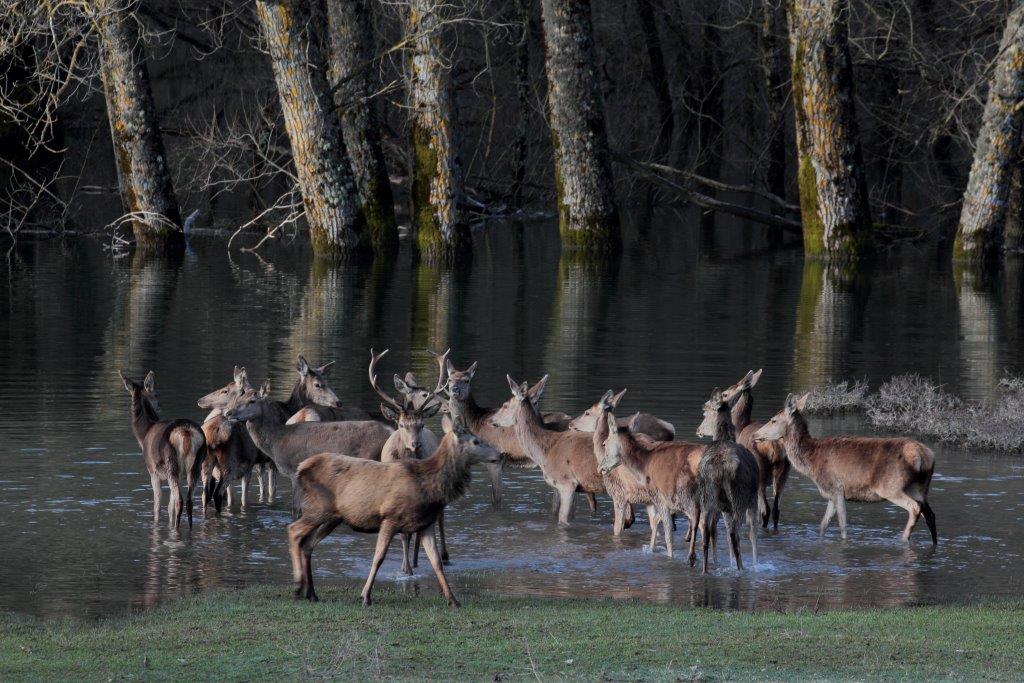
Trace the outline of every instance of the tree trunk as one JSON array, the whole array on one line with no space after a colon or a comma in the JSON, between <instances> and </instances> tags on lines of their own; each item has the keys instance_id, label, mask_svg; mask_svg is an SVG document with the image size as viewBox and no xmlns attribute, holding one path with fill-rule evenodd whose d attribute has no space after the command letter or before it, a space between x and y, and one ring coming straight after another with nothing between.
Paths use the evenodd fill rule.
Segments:
<instances>
[{"instance_id":1,"label":"tree trunk","mask_svg":"<svg viewBox=\"0 0 1024 683\"><path fill-rule=\"evenodd\" d=\"M852 66L847 40L849 10L846 0L790 0L789 15L790 49L798 157L798 185L804 229L804 251L809 256L830 259L848 259L857 257L864 249L870 237L871 220L857 124L854 110Z\"/></svg>"},{"instance_id":2,"label":"tree trunk","mask_svg":"<svg viewBox=\"0 0 1024 683\"><path fill-rule=\"evenodd\" d=\"M416 227L416 242L419 252L430 260L446 260L471 249L470 233L461 212L463 192L463 175L459 153L458 120L451 69L451 51L445 46L441 0L409 0L406 34L413 37L412 52L409 65L409 95L412 112L411 126L413 151L412 214Z\"/></svg>"},{"instance_id":3,"label":"tree trunk","mask_svg":"<svg viewBox=\"0 0 1024 683\"><path fill-rule=\"evenodd\" d=\"M761 20L758 37L763 75L764 98L766 115L765 128L765 154L767 158L765 169L765 181L768 191L780 198L786 198L785 168L786 164L785 128L784 117L786 102L786 94L783 89L785 80L786 58L784 46L780 33L780 7L772 0L761 0Z\"/></svg>"},{"instance_id":4,"label":"tree trunk","mask_svg":"<svg viewBox=\"0 0 1024 683\"><path fill-rule=\"evenodd\" d=\"M326 65L318 41L314 39L309 7L305 0L257 0L256 11L269 51L304 206L314 252L319 255L341 256L370 243L365 231L365 222L338 118L334 115L326 73Z\"/></svg>"},{"instance_id":5,"label":"tree trunk","mask_svg":"<svg viewBox=\"0 0 1024 683\"><path fill-rule=\"evenodd\" d=\"M517 208L523 205L523 186L525 181L527 164L529 123L531 111L530 94L530 49L531 27L530 4L529 0L516 0L515 22L519 29L518 41L515 47L515 57L514 64L519 111L513 134L511 149L513 181L512 191L513 203Z\"/></svg>"},{"instance_id":6,"label":"tree trunk","mask_svg":"<svg viewBox=\"0 0 1024 683\"><path fill-rule=\"evenodd\" d=\"M619 227L602 100L596 66L590 5L589 0L543 0L542 5L548 87L548 112L555 158L555 179L562 246L571 250L597 251L617 249L620 244Z\"/></svg>"},{"instance_id":7,"label":"tree trunk","mask_svg":"<svg viewBox=\"0 0 1024 683\"><path fill-rule=\"evenodd\" d=\"M387 251L397 246L398 238L393 196L382 147L378 116L373 97L376 86L375 50L369 12L364 0L326 0L329 52L329 76L345 142L366 220L368 237L375 251Z\"/></svg>"},{"instance_id":8,"label":"tree trunk","mask_svg":"<svg viewBox=\"0 0 1024 683\"><path fill-rule=\"evenodd\" d=\"M122 199L126 210L134 216L133 231L137 246L144 250L157 250L165 248L180 248L184 240L179 209L173 188L153 100L144 48L134 15L137 3L130 0L98 0L94 6L101 47L101 70Z\"/></svg>"},{"instance_id":9,"label":"tree trunk","mask_svg":"<svg viewBox=\"0 0 1024 683\"><path fill-rule=\"evenodd\" d=\"M675 125L673 103L660 38L657 27L658 20L655 15L655 0L637 0L636 7L645 41L649 68L648 77L656 99L658 123L655 152L655 158L668 161Z\"/></svg>"},{"instance_id":10,"label":"tree trunk","mask_svg":"<svg viewBox=\"0 0 1024 683\"><path fill-rule=\"evenodd\" d=\"M1010 253L1019 254L1024 250L1024 167L1024 154L1019 150L1014 162L1010 180L1010 189L1008 194L1003 244L1004 250Z\"/></svg>"},{"instance_id":11,"label":"tree trunk","mask_svg":"<svg viewBox=\"0 0 1024 683\"><path fill-rule=\"evenodd\" d=\"M966 260L980 259L992 255L1001 247L1011 176L1018 151L1024 106L1024 4L1010 12L1002 39L977 141L975 153L965 194L954 249L954 258Z\"/></svg>"}]
</instances>

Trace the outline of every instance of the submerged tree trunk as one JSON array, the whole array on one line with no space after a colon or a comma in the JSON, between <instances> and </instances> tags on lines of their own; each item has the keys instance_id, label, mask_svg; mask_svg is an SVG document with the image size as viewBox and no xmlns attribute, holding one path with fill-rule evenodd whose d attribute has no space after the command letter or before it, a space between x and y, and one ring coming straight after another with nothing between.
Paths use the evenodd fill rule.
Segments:
<instances>
[{"instance_id":1,"label":"submerged tree trunk","mask_svg":"<svg viewBox=\"0 0 1024 683\"><path fill-rule=\"evenodd\" d=\"M362 204L368 237L375 251L384 251L394 248L398 240L393 196L382 147L378 116L373 99L376 69L372 63L375 53L369 13L364 0L326 0L329 50L329 74L346 146Z\"/></svg>"},{"instance_id":2,"label":"submerged tree trunk","mask_svg":"<svg viewBox=\"0 0 1024 683\"><path fill-rule=\"evenodd\" d=\"M446 260L471 248L469 231L461 212L463 192L463 174L459 154L458 121L451 67L451 54L444 42L441 0L409 0L406 34L413 37L409 69L409 97L412 110L411 128L413 150L412 213L416 228L416 242L419 252L430 260Z\"/></svg>"},{"instance_id":3,"label":"submerged tree trunk","mask_svg":"<svg viewBox=\"0 0 1024 683\"><path fill-rule=\"evenodd\" d=\"M831 259L850 259L860 254L870 238L870 212L858 130L854 110L852 65L847 41L849 9L846 0L790 0L789 14L790 49L798 155L798 184L804 233L804 251L809 256Z\"/></svg>"},{"instance_id":4,"label":"submerged tree trunk","mask_svg":"<svg viewBox=\"0 0 1024 683\"><path fill-rule=\"evenodd\" d=\"M99 0L94 4L101 49L101 70L121 193L125 208L133 217L133 231L137 246L145 250L154 250L166 247L179 248L183 242L180 212L174 192L154 105L143 44L134 15L137 3L130 0Z\"/></svg>"},{"instance_id":5,"label":"submerged tree trunk","mask_svg":"<svg viewBox=\"0 0 1024 683\"><path fill-rule=\"evenodd\" d=\"M617 249L620 243L619 226L604 118L603 103L597 75L590 4L588 0L542 0L548 88L548 113L555 157L555 179L562 247L573 250L599 251Z\"/></svg>"},{"instance_id":6,"label":"submerged tree trunk","mask_svg":"<svg viewBox=\"0 0 1024 683\"><path fill-rule=\"evenodd\" d=\"M349 159L337 116L334 115L326 73L326 64L317 40L313 39L309 7L305 0L257 0L256 11L269 51L304 206L314 252L321 255L344 255L369 242Z\"/></svg>"},{"instance_id":7,"label":"submerged tree trunk","mask_svg":"<svg viewBox=\"0 0 1024 683\"><path fill-rule=\"evenodd\" d=\"M963 204L954 249L954 258L967 260L984 258L991 255L1001 247L1011 177L1018 152L1024 109L1024 4L1009 14L999 51L994 74L991 82Z\"/></svg>"}]
</instances>

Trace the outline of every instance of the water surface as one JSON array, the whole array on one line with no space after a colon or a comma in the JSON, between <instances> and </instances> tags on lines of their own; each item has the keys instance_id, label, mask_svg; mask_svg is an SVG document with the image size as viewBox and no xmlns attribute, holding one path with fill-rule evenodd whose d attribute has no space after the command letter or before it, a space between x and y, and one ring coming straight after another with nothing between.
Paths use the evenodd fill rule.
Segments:
<instances>
[{"instance_id":1,"label":"water surface","mask_svg":"<svg viewBox=\"0 0 1024 683\"><path fill-rule=\"evenodd\" d=\"M196 591L270 583L287 592L290 576L284 528L290 518L287 488L272 503L253 502L176 534L152 520L148 476L129 426L128 400L115 371L155 371L165 417L203 418L195 399L229 380L233 364L246 365L253 380L268 379L283 398L293 381L297 353L317 363L337 359L333 384L345 401L372 409L377 402L365 379L369 347L393 349L382 372L413 370L432 378L432 360L421 350L451 347L457 366L480 363L474 388L484 405L506 400L505 373L532 381L551 373L544 408L574 412L591 403L607 388L629 387L623 411L648 410L668 419L689 439L710 389L732 383L751 367L766 369L756 393L755 416L764 419L793 391L838 378L866 378L874 385L896 373L919 372L972 399L986 399L1003 372L1023 371L1020 262L1014 260L988 281L953 274L948 259L927 249L904 249L852 276L804 263L798 249L769 250L742 230L712 232L680 218L664 217L650 235L630 234L623 257L613 264L559 261L551 226L495 225L477 234L473 264L453 270L413 265L404 252L394 265L314 265L301 247L279 247L260 256L227 252L222 241L198 240L181 262L112 256L94 241L23 243L0 266L0 561L0 609L50 616L117 614ZM785 494L780 534L759 536L760 564L742 575L723 566L706 579L677 558L643 549L649 531L643 518L619 539L611 537L611 503L604 497L596 516L581 506L571 528L559 529L548 509L548 490L536 471L509 471L503 508L492 510L482 475L448 514L452 584L461 597L478 593L631 597L672 603L758 609L966 602L1022 596L1019 568L1024 550L1024 462L1018 455L975 453L933 443L938 461L931 495L942 543L932 551L922 522L909 549L897 540L906 515L894 506L850 504L850 539L816 537L824 503L808 480L794 473ZM342 585L354 601L372 553L373 537L338 530L313 557L320 586ZM400 578L396 543L380 577L436 601L429 569L411 581ZM815 434L870 431L856 416L813 421Z\"/></svg>"}]
</instances>

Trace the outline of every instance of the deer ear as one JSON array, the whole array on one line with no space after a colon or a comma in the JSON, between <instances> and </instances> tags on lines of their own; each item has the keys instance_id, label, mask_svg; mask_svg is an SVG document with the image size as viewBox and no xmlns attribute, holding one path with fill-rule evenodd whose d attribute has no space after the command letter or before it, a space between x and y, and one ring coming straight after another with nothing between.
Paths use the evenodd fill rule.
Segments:
<instances>
[{"instance_id":1,"label":"deer ear","mask_svg":"<svg viewBox=\"0 0 1024 683\"><path fill-rule=\"evenodd\" d=\"M316 372L321 375L325 376L329 375L336 361L330 361L316 369Z\"/></svg>"},{"instance_id":2,"label":"deer ear","mask_svg":"<svg viewBox=\"0 0 1024 683\"><path fill-rule=\"evenodd\" d=\"M712 393L708 403L719 404L723 403L722 393L719 388L716 387Z\"/></svg>"},{"instance_id":3,"label":"deer ear","mask_svg":"<svg viewBox=\"0 0 1024 683\"><path fill-rule=\"evenodd\" d=\"M612 397L610 404L612 408L617 408L618 405L627 391L627 389L625 388L617 394Z\"/></svg>"},{"instance_id":4,"label":"deer ear","mask_svg":"<svg viewBox=\"0 0 1024 683\"><path fill-rule=\"evenodd\" d=\"M380 408L382 415L388 420L397 423L398 417L394 410L381 402Z\"/></svg>"},{"instance_id":5,"label":"deer ear","mask_svg":"<svg viewBox=\"0 0 1024 683\"><path fill-rule=\"evenodd\" d=\"M469 376L469 379L472 380L475 375L475 372L477 368L478 362L474 361L471 365L466 371Z\"/></svg>"},{"instance_id":6,"label":"deer ear","mask_svg":"<svg viewBox=\"0 0 1024 683\"><path fill-rule=\"evenodd\" d=\"M617 434L618 430L618 424L616 419L613 414L607 412L606 416L606 420L608 425L609 435Z\"/></svg>"},{"instance_id":7,"label":"deer ear","mask_svg":"<svg viewBox=\"0 0 1024 683\"><path fill-rule=\"evenodd\" d=\"M155 374L153 371L149 371L146 376L144 380L144 386L147 391L151 393L155 392Z\"/></svg>"},{"instance_id":8,"label":"deer ear","mask_svg":"<svg viewBox=\"0 0 1024 683\"><path fill-rule=\"evenodd\" d=\"M640 413L638 410L630 419L627 426L629 431L632 433L636 433L637 432L639 417L640 419Z\"/></svg>"},{"instance_id":9,"label":"deer ear","mask_svg":"<svg viewBox=\"0 0 1024 683\"><path fill-rule=\"evenodd\" d=\"M442 428L445 434L451 434L454 430L454 423L450 415L446 414L442 418L441 422L442 424Z\"/></svg>"},{"instance_id":10,"label":"deer ear","mask_svg":"<svg viewBox=\"0 0 1024 683\"><path fill-rule=\"evenodd\" d=\"M235 366L233 376L235 384L244 389L248 383L246 369L243 367Z\"/></svg>"},{"instance_id":11,"label":"deer ear","mask_svg":"<svg viewBox=\"0 0 1024 683\"><path fill-rule=\"evenodd\" d=\"M258 393L258 398L265 398L269 396L271 391L271 388L269 380L266 380L261 386Z\"/></svg>"},{"instance_id":12,"label":"deer ear","mask_svg":"<svg viewBox=\"0 0 1024 683\"><path fill-rule=\"evenodd\" d=\"M394 385L397 391L406 395L413 393L413 389L408 385L409 375L407 375L405 381L396 374L393 377Z\"/></svg>"},{"instance_id":13,"label":"deer ear","mask_svg":"<svg viewBox=\"0 0 1024 683\"><path fill-rule=\"evenodd\" d=\"M763 372L763 369L759 369L759 370L753 373L748 384L748 388L752 388L756 386Z\"/></svg>"},{"instance_id":14,"label":"deer ear","mask_svg":"<svg viewBox=\"0 0 1024 683\"><path fill-rule=\"evenodd\" d=\"M436 401L430 403L424 408L420 411L423 418L429 418L435 416L442 406L440 402Z\"/></svg>"},{"instance_id":15,"label":"deer ear","mask_svg":"<svg viewBox=\"0 0 1024 683\"><path fill-rule=\"evenodd\" d=\"M549 375L544 375L533 387L528 390L528 394L531 400L535 405L539 403L543 395Z\"/></svg>"},{"instance_id":16,"label":"deer ear","mask_svg":"<svg viewBox=\"0 0 1024 683\"><path fill-rule=\"evenodd\" d=\"M810 391L795 399L794 404L795 410L800 412L804 411L807 404L808 399L810 395Z\"/></svg>"},{"instance_id":17,"label":"deer ear","mask_svg":"<svg viewBox=\"0 0 1024 683\"><path fill-rule=\"evenodd\" d=\"M309 372L309 366L305 358L300 354L297 359L296 368L298 372L301 376L306 376Z\"/></svg>"},{"instance_id":18,"label":"deer ear","mask_svg":"<svg viewBox=\"0 0 1024 683\"><path fill-rule=\"evenodd\" d=\"M598 403L604 408L608 408L611 407L611 402L613 398L613 390L607 390L602 396Z\"/></svg>"},{"instance_id":19,"label":"deer ear","mask_svg":"<svg viewBox=\"0 0 1024 683\"><path fill-rule=\"evenodd\" d=\"M512 393L516 398L521 399L524 397L525 391L516 381L512 379L510 375L505 375Z\"/></svg>"},{"instance_id":20,"label":"deer ear","mask_svg":"<svg viewBox=\"0 0 1024 683\"><path fill-rule=\"evenodd\" d=\"M123 372L119 370L118 374L121 379L126 390L130 393L133 391L133 387L134 383L129 379L126 376Z\"/></svg>"},{"instance_id":21,"label":"deer ear","mask_svg":"<svg viewBox=\"0 0 1024 683\"><path fill-rule=\"evenodd\" d=\"M452 373L457 372L457 370L450 359L446 359L446 370L449 377Z\"/></svg>"},{"instance_id":22,"label":"deer ear","mask_svg":"<svg viewBox=\"0 0 1024 683\"><path fill-rule=\"evenodd\" d=\"M413 386L418 386L417 378L413 372L410 371L406 373L404 380L408 385Z\"/></svg>"}]
</instances>

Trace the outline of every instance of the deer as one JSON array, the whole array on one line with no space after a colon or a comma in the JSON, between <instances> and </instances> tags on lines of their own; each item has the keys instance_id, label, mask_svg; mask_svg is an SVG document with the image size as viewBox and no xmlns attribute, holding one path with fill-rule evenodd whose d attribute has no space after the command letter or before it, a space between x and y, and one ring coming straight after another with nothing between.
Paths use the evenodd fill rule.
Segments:
<instances>
[{"instance_id":1,"label":"deer","mask_svg":"<svg viewBox=\"0 0 1024 683\"><path fill-rule=\"evenodd\" d=\"M188 419L161 420L154 372L148 372L142 383L134 382L120 370L118 374L131 398L131 421L133 433L142 449L153 492L153 507L154 519L158 521L161 498L161 481L167 481L170 492L168 506L169 525L175 530L179 529L183 505L180 480L183 474L186 481L187 516L190 529L193 524L193 512L192 497L195 482L199 478L207 450L204 434L196 423Z\"/></svg>"},{"instance_id":2,"label":"deer","mask_svg":"<svg viewBox=\"0 0 1024 683\"><path fill-rule=\"evenodd\" d=\"M394 385L403 398L395 399L380 387L377 380L376 367L388 350L376 355L371 348L371 358L368 370L370 385L383 401L380 405L381 414L396 425L396 431L389 437L382 450L381 462L387 463L410 459L421 460L433 454L439 446L439 440L435 434L424 426L424 420L434 416L442 406L439 396L446 384L445 365L450 350L440 355L434 354L438 362L438 380L434 391L428 391L416 385L414 376L408 372L404 380L396 374L393 378ZM417 564L418 552L410 553L410 539L415 542L414 548L418 551L419 539L403 533L401 537L403 557L401 571L410 575ZM446 544L443 522L443 511L438 515L436 527L442 564L449 564L450 560Z\"/></svg>"},{"instance_id":3,"label":"deer","mask_svg":"<svg viewBox=\"0 0 1024 683\"><path fill-rule=\"evenodd\" d=\"M202 426L206 438L210 456L203 469L203 480L205 484L214 467L224 461L225 468L218 467L222 483L217 490L226 492L228 507L233 504L230 483L241 478L241 506L246 507L247 495L251 473L258 468L257 476L260 500L264 499L264 473L267 481L266 500L273 500L275 486L274 475L276 468L271 458L257 449L245 427L224 419L222 413L229 405L246 391L252 390L245 367L234 366L232 381L200 398L197 403L200 408L210 411ZM224 478L225 469L231 472L230 478ZM203 505L207 505L205 486ZM221 499L214 497L213 502L218 505ZM252 463L247 468L244 463Z\"/></svg>"},{"instance_id":4,"label":"deer","mask_svg":"<svg viewBox=\"0 0 1024 683\"><path fill-rule=\"evenodd\" d=\"M790 465L781 441L756 441L753 437L762 424L751 420L753 404L752 389L757 383L762 373L760 369L755 372L751 370L738 382L722 391L723 398L731 405L731 418L737 434L737 441L754 455L758 462L761 474L759 482L759 495L765 500L764 511L761 516L762 527L767 529L770 516L774 533L777 532L780 513L780 499L790 471ZM771 507L767 503L767 485L770 478L773 490L773 499Z\"/></svg>"},{"instance_id":5,"label":"deer","mask_svg":"<svg viewBox=\"0 0 1024 683\"><path fill-rule=\"evenodd\" d=\"M702 574L708 574L708 550L716 534L718 515L725 513L729 550L737 571L743 568L739 545L739 531L744 519L748 523L753 565L757 564L755 509L764 502L758 493L760 470L752 453L737 442L729 406L717 387L703 407L703 420L697 430L697 436L713 438L713 442L705 448L699 463L697 480L699 516L698 527L703 539L703 553ZM689 562L692 567L695 562L695 533L690 538Z\"/></svg>"},{"instance_id":6,"label":"deer","mask_svg":"<svg viewBox=\"0 0 1024 683\"><path fill-rule=\"evenodd\" d=\"M501 501L501 473L504 465L532 468L537 466L523 450L513 428L496 426L490 418L501 409L484 408L477 404L472 395L471 386L478 364L474 361L466 370L458 370L450 361L446 361L448 379L447 386L449 408L453 415L461 415L472 430L500 450L504 456L502 462L487 467L491 483L492 502L496 507ZM545 427L553 431L565 431L569 421L566 413L545 413L544 417ZM543 386L539 383L527 391L538 408ZM596 510L596 502L592 494L586 494L591 509Z\"/></svg>"},{"instance_id":7,"label":"deer","mask_svg":"<svg viewBox=\"0 0 1024 683\"><path fill-rule=\"evenodd\" d=\"M609 390L595 406L599 408L593 435L594 452L600 473L608 477L617 472L622 471L637 482L643 482L656 494L660 517L652 517L652 547L656 539L657 527L653 520L660 519L665 533L667 554L673 556L671 513L683 513L690 522L686 541L697 527L698 512L696 502L698 466L705 447L699 444L677 441L657 442L623 428L613 412L624 391L616 395Z\"/></svg>"},{"instance_id":8,"label":"deer","mask_svg":"<svg viewBox=\"0 0 1024 683\"><path fill-rule=\"evenodd\" d=\"M824 535L834 516L838 518L841 539L847 539L846 501L873 502L888 501L908 511L908 520L900 539L909 544L911 533L923 514L930 533L933 546L938 544L935 515L927 500L935 463L934 453L918 441L903 437L871 437L837 436L821 438L812 437L803 414L809 394L798 397L790 394L781 410L756 432L755 439L761 441L783 440L786 453L794 469L810 479L828 503L819 528L820 535Z\"/></svg>"},{"instance_id":9,"label":"deer","mask_svg":"<svg viewBox=\"0 0 1024 683\"><path fill-rule=\"evenodd\" d=\"M675 429L672 424L648 413L637 412L633 416L622 418L617 418L617 426L619 430L627 430L635 434L641 434L655 441L672 441L675 437ZM594 432L601 418L603 412L600 400L568 423L567 428L571 430L586 432ZM614 408L620 402L627 389L623 389L619 394L614 397Z\"/></svg>"},{"instance_id":10,"label":"deer","mask_svg":"<svg viewBox=\"0 0 1024 683\"><path fill-rule=\"evenodd\" d=\"M388 426L374 420L358 420L286 424L289 414L270 396L270 385L268 380L257 390L248 390L231 402L223 414L227 420L245 422L247 430L258 448L272 458L279 472L294 480L298 466L304 460L320 452L339 452L363 459L380 460L382 448L394 430Z\"/></svg>"},{"instance_id":11,"label":"deer","mask_svg":"<svg viewBox=\"0 0 1024 683\"><path fill-rule=\"evenodd\" d=\"M299 517L288 526L289 549L292 562L296 599L318 600L313 584L311 555L317 544L342 523L357 532L378 533L370 571L361 594L363 606L372 605L371 592L378 572L395 534L419 534L423 548L436 575L441 591L449 606L455 608L460 606L447 581L434 539L433 527L445 507L463 495L470 482L471 467L477 463L492 464L501 460L499 451L472 433L460 418L443 420L444 434L434 455L422 460L409 459L383 463L329 453L316 454L303 462L297 468L295 501Z\"/></svg>"},{"instance_id":12,"label":"deer","mask_svg":"<svg viewBox=\"0 0 1024 683\"><path fill-rule=\"evenodd\" d=\"M504 405L489 418L494 427L513 428L521 449L541 470L546 483L559 493L558 522L560 526L567 526L570 519L574 494L578 491L591 494L605 493L607 489L605 479L598 470L594 455L591 435L574 431L556 432L546 429L536 404L542 394L548 378L544 376L533 389L506 376L512 396ZM626 514L620 507L620 501L613 499L615 519Z\"/></svg>"},{"instance_id":13,"label":"deer","mask_svg":"<svg viewBox=\"0 0 1024 683\"><path fill-rule=\"evenodd\" d=\"M299 355L295 366L299 376L288 400L283 403L291 415L286 424L293 424L301 422L326 421L363 420L376 419L367 412L357 407L344 406L329 384L327 378L336 362L332 361L315 368L310 365L303 356Z\"/></svg>"}]
</instances>

